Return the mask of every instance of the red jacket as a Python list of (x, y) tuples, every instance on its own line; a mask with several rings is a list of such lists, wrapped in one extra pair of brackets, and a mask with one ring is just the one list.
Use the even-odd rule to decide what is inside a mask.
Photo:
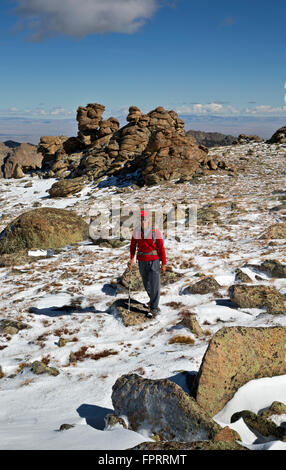
[(155, 229), (155, 233), (157, 245), (153, 241), (151, 228), (144, 239), (141, 231), (141, 238), (136, 238), (136, 232), (134, 229), (132, 236), (130, 246), (130, 256), (132, 260), (135, 256), (136, 248), (137, 243), (138, 245), (138, 251), (146, 252), (150, 252), (155, 250), (159, 251), (159, 255), (137, 255), (137, 261), (149, 261), (157, 259), (161, 260), (163, 265), (167, 264), (166, 263), (166, 257), (164, 245), (163, 240), (161, 233), (159, 229)]

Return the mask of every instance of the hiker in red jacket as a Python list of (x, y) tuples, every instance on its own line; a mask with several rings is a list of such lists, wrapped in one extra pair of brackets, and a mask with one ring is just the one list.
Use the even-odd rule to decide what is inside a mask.
[[(141, 221), (141, 230), (136, 228), (133, 232), (130, 245), (130, 259), (128, 263), (128, 266), (131, 271), (134, 260), (137, 244), (138, 246), (137, 257), (139, 270), (143, 283), (144, 287), (148, 294), (150, 299), (148, 304), (149, 310), (146, 316), (150, 318), (159, 311), (160, 287), (160, 272), (166, 272), (166, 257), (165, 250), (161, 233), (159, 229), (153, 228), (152, 229), (150, 217), (147, 211), (141, 211), (140, 215)], [(160, 270), (160, 259), (162, 263)]]

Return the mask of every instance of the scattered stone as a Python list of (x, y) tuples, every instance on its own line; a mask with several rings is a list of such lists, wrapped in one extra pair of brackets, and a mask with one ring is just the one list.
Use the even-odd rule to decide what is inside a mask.
[(245, 273), (239, 268), (238, 267), (235, 271), (235, 281), (243, 283), (247, 283), (252, 282), (252, 279)]
[(233, 442), (239, 440), (241, 441), (241, 438), (239, 434), (234, 430), (226, 426), (214, 436), (213, 441)]
[(204, 332), (201, 327), (199, 323), (195, 314), (191, 312), (187, 309), (183, 309), (183, 310), (179, 312), (180, 318), (182, 318), (179, 324), (183, 325), (184, 326), (189, 329), (192, 333), (199, 337), (204, 336)]
[(270, 226), (265, 233), (260, 236), (259, 239), (286, 239), (286, 223), (278, 223)]
[(144, 379), (136, 374), (122, 375), (112, 387), (112, 402), (116, 416), (127, 416), (130, 430), (139, 431), (147, 428), (150, 433), (159, 435), (162, 440), (189, 441), (209, 439), (213, 438), (221, 428), (218, 424), (213, 421), (203, 408), (202, 409), (193, 398), (189, 396), (176, 384), (167, 379), (155, 380)]
[(0, 379), (1, 379), (5, 376), (3, 372), (1, 365), (0, 367)]
[(18, 265), (23, 265), (29, 262), (31, 258), (32, 257), (29, 257), (26, 250), (22, 250), (16, 253), (6, 254), (4, 254), (0, 255), (0, 267), (12, 267)]
[(275, 278), (286, 278), (286, 265), (281, 263), (277, 260), (273, 259), (268, 259), (270, 260), (265, 260), (262, 264), (257, 267), (260, 270), (270, 275)]
[(57, 368), (47, 366), (46, 364), (40, 361), (34, 361), (31, 365), (31, 370), (34, 374), (39, 375), (45, 373), (49, 374), (47, 375), (57, 376), (59, 373), (58, 369), (55, 369)]
[(286, 327), (237, 327), (225, 327), (216, 332), (210, 341), (206, 352), (204, 356), (198, 373), (194, 379), (191, 394), (204, 409), (212, 416), (216, 415), (234, 395), (240, 387), (251, 380), (264, 377), (271, 377), (286, 374), (285, 351)]
[(8, 253), (14, 253), (23, 250), (40, 248), (44, 249), (51, 248), (59, 248), (72, 243), (83, 241), (89, 238), (89, 227), (82, 217), (78, 215), (73, 211), (48, 207), (30, 210), (22, 214), (12, 221), (0, 234), (0, 254)]
[(84, 187), (87, 180), (84, 176), (80, 177), (71, 179), (63, 179), (54, 183), (48, 191), (51, 197), (68, 197), (80, 192)]
[(184, 293), (189, 294), (200, 294), (202, 295), (205, 294), (218, 292), (216, 291), (221, 288), (221, 287), (217, 281), (210, 275), (211, 276), (206, 276), (201, 279), (195, 283), (187, 287), (184, 291)]
[(16, 328), (12, 326), (8, 326), (3, 329), (3, 334), (7, 334), (12, 336), (18, 333), (19, 330)]
[(253, 412), (248, 410), (244, 410), (233, 414), (231, 418), (231, 423), (235, 422), (242, 417), (246, 424), (246, 425), (253, 429), (253, 430), (266, 437), (273, 436), (281, 440), (286, 439), (286, 428), (278, 426), (273, 422), (261, 416), (259, 416)]
[(18, 333), (21, 330), (30, 328), (32, 327), (20, 321), (6, 320), (1, 320), (0, 323), (0, 333), (13, 335)]
[(77, 358), (75, 353), (73, 352), (71, 352), (69, 356), (69, 362), (71, 363), (75, 363), (77, 362)]
[(64, 423), (66, 424), (62, 424), (59, 429), (59, 431), (69, 430), (70, 429), (76, 426), (74, 425), (68, 424)]
[(263, 285), (254, 285), (252, 286), (244, 284), (237, 284), (229, 287), (228, 291), (230, 299), (241, 308), (266, 308), (268, 314), (286, 314), (286, 299), (275, 287)]
[(215, 223), (218, 223), (219, 219), (219, 212), (213, 209), (208, 206), (202, 206), (204, 207), (198, 209), (197, 212), (197, 221), (198, 225), (207, 225)]
[(260, 416), (266, 419), (272, 416), (273, 415), (279, 415), (286, 414), (286, 406), (284, 403), (276, 401), (274, 401), (268, 409), (263, 411)]
[(279, 205), (271, 208), (269, 211), (272, 212), (280, 212), (281, 214), (285, 214), (286, 210), (286, 204), (284, 203), (283, 203)]
[(106, 428), (109, 427), (113, 427), (119, 424), (120, 425), (125, 429), (128, 429), (128, 425), (127, 427), (125, 420), (120, 417), (113, 414), (107, 414), (105, 418), (105, 422)]
[(156, 450), (167, 451), (186, 450), (190, 451), (192, 450), (196, 451), (199, 450), (212, 451), (219, 450), (217, 451), (230, 450), (236, 450), (240, 451), (249, 449), (235, 442), (221, 441), (215, 441), (212, 440), (208, 441), (182, 442), (173, 441), (161, 442), (144, 442), (132, 448), (127, 449), (130, 450), (152, 451)]
[[(130, 276), (130, 271), (127, 267), (122, 275), (117, 280), (117, 286), (118, 292), (128, 292), (129, 282), (130, 280), (130, 291), (133, 292), (140, 291), (144, 290), (142, 279), (139, 270), (138, 263), (134, 263), (132, 266), (131, 277)], [(176, 282), (182, 278), (184, 274), (178, 273), (173, 271), (171, 267), (167, 268), (165, 273), (161, 273), (160, 276), (161, 286), (163, 286)]]
[(120, 239), (107, 239), (100, 238), (96, 239), (93, 239), (93, 244), (98, 245), (103, 247), (112, 248), (117, 248), (122, 246), (126, 244), (126, 240)]

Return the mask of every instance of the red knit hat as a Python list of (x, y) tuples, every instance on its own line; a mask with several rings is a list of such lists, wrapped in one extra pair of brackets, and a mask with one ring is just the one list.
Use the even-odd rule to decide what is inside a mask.
[(142, 217), (149, 217), (149, 213), (147, 211), (141, 210), (140, 215)]

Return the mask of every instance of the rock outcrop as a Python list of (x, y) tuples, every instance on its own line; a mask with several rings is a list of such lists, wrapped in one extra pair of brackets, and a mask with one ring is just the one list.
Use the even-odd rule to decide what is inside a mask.
[(86, 175), (89, 181), (99, 181), (103, 178), (114, 175), (118, 176), (133, 172), (136, 183), (149, 185), (160, 184), (177, 179), (187, 181), (197, 174), (202, 174), (222, 168), (229, 169), (216, 157), (211, 157), (206, 147), (199, 147), (195, 139), (191, 137), (187, 137), (184, 128), (184, 122), (180, 119), (175, 111), (167, 111), (162, 107), (158, 107), (147, 114), (143, 114), (139, 108), (131, 105), (127, 119), (128, 124), (120, 128), (120, 123), (116, 118), (110, 117), (104, 121), (102, 117), (105, 107), (97, 103), (90, 103), (86, 107), (80, 106), (77, 111), (78, 131), (78, 137), (69, 138), (65, 136), (55, 137), (42, 137), (37, 150), (43, 154), (43, 167), (47, 177), (72, 178)]
[(252, 135), (240, 134), (237, 139), (234, 140), (233, 144), (236, 145), (240, 145), (247, 144), (255, 142), (263, 142), (263, 139), (256, 135)]
[(267, 142), (267, 143), (272, 144), (276, 143), (277, 144), (285, 144), (286, 142), (286, 126), (283, 126), (277, 130)]
[(155, 380), (144, 379), (136, 374), (122, 375), (113, 386), (112, 391), (112, 401), (116, 416), (124, 415), (128, 418), (129, 428), (135, 431), (146, 430), (151, 434), (156, 434), (163, 440), (170, 440), (186, 442), (201, 440), (212, 439), (221, 428), (218, 424), (214, 422), (206, 412), (193, 398), (189, 396), (176, 384), (167, 379)]
[(60, 248), (69, 244), (79, 242), (89, 238), (89, 226), (82, 218), (73, 211), (46, 207), (32, 210), (22, 214), (12, 221), (0, 234), (0, 255), (18, 252), (22, 250), (40, 248), (44, 249), (51, 248)]
[(80, 162), (80, 160), (84, 146), (78, 138), (74, 137), (69, 138), (64, 135), (59, 136), (42, 136), (39, 144), (37, 150), (43, 156), (42, 165), (42, 169), (46, 177), (52, 177), (65, 178), (69, 176), (72, 170), (78, 166)]
[(210, 342), (201, 364), (198, 374), (193, 381), (191, 394), (202, 407), (212, 416), (216, 415), (234, 395), (241, 386), (254, 379), (282, 375), (286, 373), (285, 351), (286, 337), (286, 327), (241, 327), (225, 327), (216, 332)]
[(28, 171), (40, 169), (42, 164), (42, 155), (37, 152), (37, 147), (33, 145), (27, 143), (23, 143), (18, 146), (10, 149), (7, 157), (4, 162), (2, 171), (5, 178), (20, 178), (24, 176), (24, 173)]
[(193, 130), (188, 130), (185, 135), (189, 136), (194, 137), (199, 145), (203, 145), (207, 147), (208, 148), (222, 146), (228, 146), (232, 145), (236, 138), (230, 135), (225, 135), (220, 133), (214, 132), (208, 132)]
[(6, 158), (9, 154), (10, 149), (2, 142), (0, 142), (0, 178), (4, 178), (3, 167), (4, 162)]

